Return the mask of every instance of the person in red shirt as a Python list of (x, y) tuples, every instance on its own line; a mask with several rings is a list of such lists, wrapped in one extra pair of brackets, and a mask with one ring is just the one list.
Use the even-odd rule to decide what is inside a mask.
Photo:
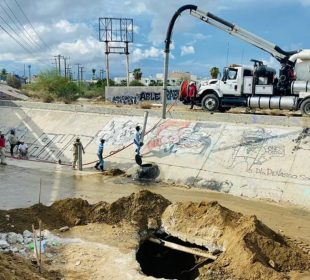
[(4, 134), (3, 135), (1, 131), (0, 133), (0, 164), (2, 165), (6, 165), (5, 158), (5, 152), (6, 140)]
[(196, 102), (197, 88), (195, 82), (191, 81), (189, 84), (188, 91), (188, 95), (190, 99), (191, 105), (190, 109), (194, 109), (193, 108)]

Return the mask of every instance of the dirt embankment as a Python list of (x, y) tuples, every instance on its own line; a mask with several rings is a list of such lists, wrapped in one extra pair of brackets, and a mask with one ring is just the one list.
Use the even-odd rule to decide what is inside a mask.
[[(129, 223), (139, 231), (147, 229), (150, 220), (154, 221), (158, 228), (162, 226), (166, 232), (185, 241), (209, 248), (211, 252), (215, 249), (222, 251), (216, 261), (205, 265), (199, 269), (201, 279), (239, 279), (246, 280), (267, 279), (276, 280), (289, 279), (288, 273), (292, 271), (305, 271), (310, 270), (310, 256), (306, 254), (299, 248), (285, 237), (276, 233), (262, 223), (254, 216), (246, 216), (223, 207), (216, 202), (204, 203), (172, 203), (160, 195), (145, 190), (120, 199), (110, 204), (103, 202), (92, 205), (81, 199), (67, 199), (56, 202), (50, 206), (37, 205), (24, 209), (15, 209), (7, 211), (0, 211), (0, 232), (16, 231), (20, 233), (26, 229), (30, 230), (33, 223), (37, 225), (37, 220), (41, 218), (44, 228), (56, 229), (66, 225), (70, 226), (94, 223), (118, 224), (124, 222)], [(12, 263), (16, 264), (15, 273), (23, 273), (18, 269), (29, 269), (28, 273), (32, 273), (32, 268), (11, 259), (13, 255), (0, 254), (0, 271), (4, 271)], [(16, 277), (12, 279), (29, 279)]]
[(276, 233), (261, 222), (254, 216), (246, 216), (228, 209), (215, 202), (203, 203), (175, 203), (169, 206), (164, 213), (162, 219), (162, 224), (167, 232), (189, 242), (210, 247), (211, 251), (215, 248), (223, 251), (215, 262), (203, 267), (200, 272), (202, 277), (210, 278), (210, 274), (221, 275), (225, 279), (225, 274), (228, 278), (233, 275), (236, 279), (246, 279), (250, 280), (263, 279), (289, 279), (286, 272), (295, 271), (305, 271), (310, 270), (310, 256), (306, 254), (299, 248), (285, 237)]

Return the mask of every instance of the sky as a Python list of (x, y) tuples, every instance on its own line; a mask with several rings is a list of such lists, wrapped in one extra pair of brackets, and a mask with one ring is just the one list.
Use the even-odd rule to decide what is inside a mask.
[[(27, 72), (29, 64), (33, 75), (52, 69), (55, 65), (55, 57), (59, 54), (68, 58), (67, 62), (72, 68), (73, 75), (77, 76), (77, 63), (84, 67), (86, 78), (91, 78), (91, 69), (95, 69), (98, 76), (100, 69), (105, 69), (104, 43), (99, 41), (99, 17), (133, 18), (134, 42), (129, 47), (129, 53), (130, 71), (140, 67), (144, 77), (153, 77), (158, 73), (162, 73), (164, 61), (163, 55), (164, 43), (169, 22), (176, 10), (186, 4), (195, 4), (201, 10), (212, 13), (249, 31), (267, 40), (276, 44), (286, 51), (310, 48), (309, 28), (310, 24), (310, 0), (201, 0), (195, 1), (173, 0), (87, 0), (5, 0), (0, 2), (0, 68), (20, 75), (24, 75), (24, 64)], [(173, 32), (169, 65), (169, 71), (185, 71), (201, 77), (210, 77), (210, 68), (215, 66), (221, 69), (226, 65), (234, 63), (249, 65), (252, 58), (265, 61), (268, 65), (277, 68), (279, 63), (267, 53), (247, 43), (195, 18), (186, 11), (177, 19)], [(110, 77), (126, 77), (126, 62), (124, 55), (110, 54)]]

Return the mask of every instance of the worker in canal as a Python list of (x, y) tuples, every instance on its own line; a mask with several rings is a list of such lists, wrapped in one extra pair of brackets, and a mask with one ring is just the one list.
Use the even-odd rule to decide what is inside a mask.
[(72, 169), (75, 169), (77, 161), (78, 161), (78, 151), (80, 146), (81, 146), (81, 150), (85, 155), (85, 151), (83, 146), (81, 142), (79, 137), (77, 137), (75, 142), (73, 144), (73, 156)]
[(95, 166), (96, 169), (99, 170), (104, 171), (104, 166), (103, 153), (105, 140), (104, 139), (100, 139), (100, 143), (99, 143), (97, 155), (98, 159), (98, 161)]
[(140, 150), (143, 145), (142, 139), (142, 135), (140, 131), (141, 129), (141, 127), (140, 126), (136, 126), (136, 131), (134, 139), (135, 149), (136, 147), (135, 151), (136, 155), (135, 156), (135, 160), (138, 165), (140, 165), (142, 164), (141, 153), (140, 155)]

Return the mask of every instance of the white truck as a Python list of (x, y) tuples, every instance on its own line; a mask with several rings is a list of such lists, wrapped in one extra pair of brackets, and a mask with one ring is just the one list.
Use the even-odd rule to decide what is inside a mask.
[(301, 110), (302, 114), (310, 117), (310, 50), (300, 50), (288, 52), (283, 50), (278, 46), (259, 37), (251, 33), (208, 12), (203, 12), (193, 5), (189, 5), (185, 8), (190, 9), (191, 15), (209, 24), (243, 40), (269, 53), (280, 62), (281, 66), (278, 77), (276, 77), (276, 70), (265, 65), (261, 61), (253, 60), (253, 67), (249, 67), (240, 65), (232, 65), (225, 67), (220, 80), (201, 86), (198, 90), (196, 101), (197, 105), (201, 105), (204, 110), (209, 111), (225, 111), (232, 107), (243, 107), (267, 109), (276, 109)]

